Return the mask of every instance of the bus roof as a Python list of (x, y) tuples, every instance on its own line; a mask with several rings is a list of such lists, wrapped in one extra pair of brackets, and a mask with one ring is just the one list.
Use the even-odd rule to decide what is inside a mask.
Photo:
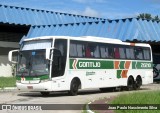
[(99, 42), (106, 43), (110, 43), (117, 44), (128, 45), (137, 46), (150, 47), (150, 45), (145, 43), (136, 43), (122, 42), (122, 41), (118, 39), (108, 38), (101, 37), (87, 36), (76, 37), (68, 36), (40, 36), (42, 37), (38, 37), (25, 39), (22, 41), (31, 41), (36, 40), (51, 39), (55, 39), (53, 38), (62, 39), (76, 40), (85, 41)]

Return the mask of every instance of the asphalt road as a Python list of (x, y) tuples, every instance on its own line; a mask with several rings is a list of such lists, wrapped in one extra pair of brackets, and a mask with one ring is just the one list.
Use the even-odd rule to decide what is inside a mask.
[[(83, 105), (91, 101), (99, 99), (105, 97), (109, 98), (111, 96), (116, 96), (120, 94), (127, 93), (131, 93), (136, 91), (134, 91), (125, 91), (113, 92), (109, 92), (103, 93), (98, 90), (100, 89), (91, 89), (87, 90), (81, 90), (77, 96), (70, 96), (65, 92), (53, 92), (50, 96), (46, 97), (41, 96), (41, 94), (37, 92), (20, 92), (16, 90), (9, 92), (0, 92), (0, 104), (28, 104), (26, 105), (35, 104), (45, 104), (46, 107), (52, 108), (54, 109), (54, 106), (48, 105), (46, 104), (53, 104), (58, 105), (59, 110), (47, 110), (47, 112), (47, 113), (80, 113), (82, 112), (81, 107), (82, 109)], [(46, 112), (46, 111), (41, 111), (39, 110), (35, 111), (31, 110), (33, 111), (23, 110), (25, 111), (18, 110), (14, 109), (16, 110), (1, 110), (0, 113), (19, 113), (23, 112), (24, 113), (31, 113), (29, 112), (36, 113), (42, 113)], [(160, 90), (160, 84), (152, 84), (144, 86), (139, 90), (136, 90), (139, 91), (145, 91)], [(80, 110), (66, 110), (65, 106), (66, 107), (70, 107), (70, 109), (76, 109), (76, 107)], [(61, 104), (59, 105), (57, 104)], [(78, 105), (76, 106), (74, 105)], [(65, 110), (62, 110), (63, 109)]]

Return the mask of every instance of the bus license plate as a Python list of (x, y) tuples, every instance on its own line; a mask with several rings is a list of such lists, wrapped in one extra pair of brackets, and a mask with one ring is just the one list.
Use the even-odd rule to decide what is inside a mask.
[(27, 86), (28, 89), (33, 89), (33, 86)]

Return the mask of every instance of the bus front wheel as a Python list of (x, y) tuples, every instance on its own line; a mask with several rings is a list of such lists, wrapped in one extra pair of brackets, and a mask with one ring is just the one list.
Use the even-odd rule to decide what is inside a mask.
[(127, 90), (130, 91), (134, 89), (134, 84), (135, 86), (134, 79), (131, 77), (129, 77), (127, 83)]
[(73, 79), (70, 86), (69, 94), (73, 96), (76, 96), (78, 92), (79, 84), (79, 82), (75, 79)]

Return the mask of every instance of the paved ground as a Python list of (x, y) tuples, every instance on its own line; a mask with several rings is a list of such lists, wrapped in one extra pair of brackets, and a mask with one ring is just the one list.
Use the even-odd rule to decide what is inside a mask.
[[(78, 96), (68, 96), (67, 93), (61, 92), (56, 92), (52, 94), (48, 97), (43, 97), (39, 94), (41, 93), (33, 92), (19, 92), (16, 90), (15, 90), (11, 92), (0, 92), (0, 104), (65, 104), (58, 107), (62, 108), (70, 104), (80, 104), (80, 107), (83, 107), (84, 104), (92, 100), (93, 100), (105, 97), (115, 96), (119, 94), (126, 93), (131, 93), (135, 91), (127, 92), (129, 91), (117, 92), (112, 92), (102, 93), (97, 89), (93, 89), (91, 90), (86, 90), (80, 91)], [(152, 84), (150, 85), (144, 86), (139, 90), (137, 91), (145, 91), (160, 90), (160, 84)], [(46, 112), (49, 113), (64, 113), (64, 110), (58, 110), (52, 111), (54, 110), (50, 110)], [(69, 110), (65, 110), (65, 113), (81, 113), (81, 110), (75, 110), (73, 111)], [(21, 112), (16, 110), (14, 111), (6, 111), (2, 110), (1, 113), (19, 113)], [(33, 111), (32, 112), (33, 113), (42, 113), (45, 111)], [(31, 112), (31, 111), (23, 111), (23, 113), (27, 113)], [(73, 107), (75, 107), (74, 105)]]

